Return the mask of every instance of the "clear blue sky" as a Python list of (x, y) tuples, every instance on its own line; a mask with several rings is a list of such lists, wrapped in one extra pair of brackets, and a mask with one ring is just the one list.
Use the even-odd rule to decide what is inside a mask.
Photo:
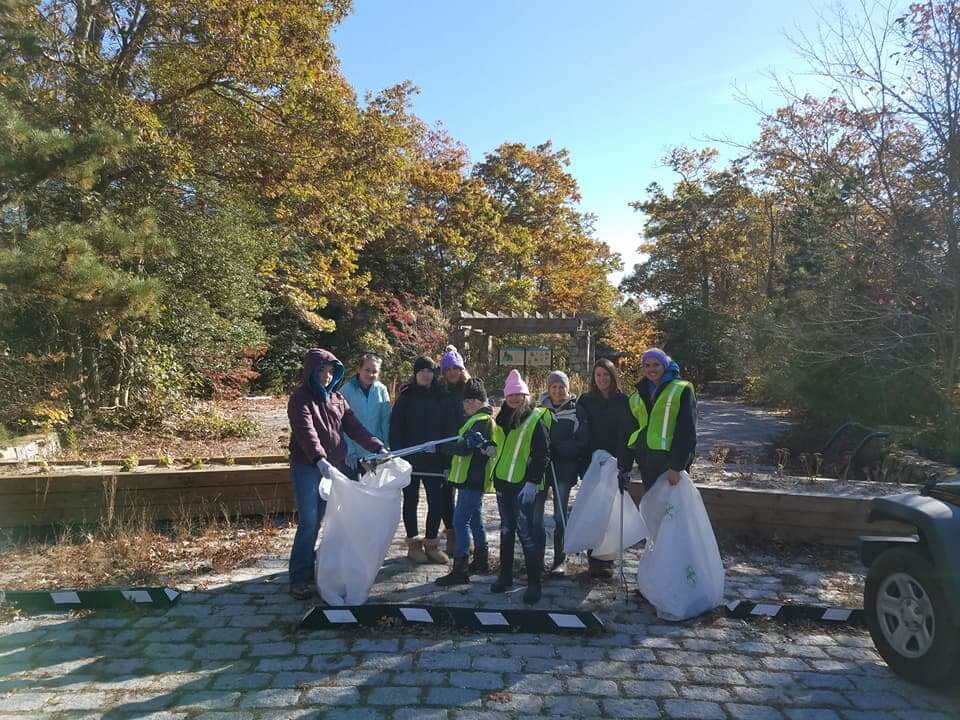
[(468, 147), (475, 162), (506, 140), (535, 144), (548, 140), (570, 151), (573, 171), (582, 191), (582, 210), (597, 214), (597, 236), (623, 255), (627, 271), (635, 261), (644, 218), (626, 204), (644, 197), (649, 182), (673, 183), (670, 175), (658, 163), (673, 145), (702, 145), (709, 135), (749, 142), (757, 133), (757, 114), (736, 101), (734, 84), (769, 109), (779, 102), (767, 75), (805, 71), (785, 36), (801, 29), (814, 32), (820, 15), (829, 11), (826, 0), (731, 2), (695, 0), (674, 4), (632, 0), (607, 0), (595, 3), (541, 0), (467, 2), (455, 0), (355, 0), (354, 13), (335, 31), (334, 38), (345, 75), (361, 95), (408, 79), (420, 88), (413, 110), (428, 123), (440, 122)]

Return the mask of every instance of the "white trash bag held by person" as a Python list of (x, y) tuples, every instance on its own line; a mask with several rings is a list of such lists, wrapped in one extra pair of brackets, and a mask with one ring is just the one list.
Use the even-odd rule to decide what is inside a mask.
[(713, 609), (722, 603), (724, 590), (724, 570), (715, 536), (700, 494), (686, 472), (680, 472), (681, 480), (676, 486), (670, 485), (665, 473), (643, 497), (640, 508), (650, 534), (647, 547), (640, 557), (637, 576), (638, 590), (655, 608), (659, 618), (673, 621), (689, 619)]
[[(592, 556), (599, 560), (614, 560), (619, 557), (621, 545), (620, 522), (621, 499), (617, 482), (617, 473), (613, 472), (613, 483), (618, 489), (606, 526), (606, 531), (600, 544), (593, 548)], [(622, 497), (623, 507), (623, 532), (622, 545), (624, 549), (632, 547), (648, 536), (648, 531), (641, 512), (628, 493), (624, 493)]]
[(374, 471), (366, 473), (359, 482), (355, 482), (338, 473), (332, 480), (322, 525), (322, 537), (316, 558), (316, 582), (321, 597), (329, 605), (359, 605), (364, 603), (386, 556), (400, 520), (402, 489), (410, 483), (412, 467), (407, 461), (397, 458), (379, 465)]
[[(570, 516), (567, 521), (564, 536), (564, 553), (573, 553), (593, 549), (593, 556), (603, 560), (614, 559), (619, 555), (621, 539), (620, 532), (620, 495), (617, 477), (618, 468), (616, 459), (604, 450), (596, 450), (593, 455), (591, 462), (581, 481)], [(642, 516), (630, 497), (624, 495), (623, 547), (627, 548), (641, 541), (647, 534)]]

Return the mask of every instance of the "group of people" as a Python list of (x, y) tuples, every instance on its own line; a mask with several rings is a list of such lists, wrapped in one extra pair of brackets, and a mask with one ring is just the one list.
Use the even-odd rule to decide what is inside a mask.
[[(402, 514), (409, 560), (420, 563), (453, 564), (450, 572), (436, 581), (443, 586), (470, 583), (470, 575), (490, 573), (488, 544), (483, 519), (483, 495), (495, 492), (500, 519), (499, 573), (490, 590), (503, 593), (512, 587), (516, 538), (520, 539), (528, 579), (523, 601), (532, 605), (540, 600), (543, 578), (551, 572), (563, 572), (564, 560), (561, 514), (569, 515), (571, 491), (588, 467), (594, 452), (602, 449), (617, 458), (621, 491), (626, 491), (634, 465), (638, 467), (644, 487), (648, 489), (663, 475), (674, 485), (692, 462), (696, 445), (696, 397), (691, 383), (680, 378), (680, 367), (660, 349), (652, 348), (642, 355), (643, 376), (629, 395), (621, 388), (618, 370), (610, 360), (599, 358), (592, 369), (589, 391), (578, 397), (571, 392), (568, 375), (556, 369), (546, 377), (547, 392), (535, 400), (517, 369), (507, 375), (499, 409), (495, 411), (483, 381), (471, 377), (458, 350), (448, 345), (438, 368), (431, 357), (417, 357), (409, 382), (402, 386), (392, 407), (387, 389), (378, 379), (382, 361), (375, 354), (362, 355), (356, 374), (344, 383), (344, 365), (330, 352), (317, 349), (306, 352), (302, 381), (289, 398), (291, 476), (299, 519), (288, 568), (292, 595), (305, 599), (313, 593), (314, 548), (325, 506), (318, 489), (322, 477), (331, 477), (334, 467), (355, 480), (363, 470), (362, 457), (455, 437), (408, 457), (413, 469), (410, 485), (404, 489)], [(554, 548), (550, 569), (545, 567), (546, 536), (544, 514), (548, 495), (553, 494)], [(613, 562), (588, 557), (590, 575), (599, 579), (613, 577)], [(418, 509), (422, 484), (428, 505), (423, 536), (419, 533)]]

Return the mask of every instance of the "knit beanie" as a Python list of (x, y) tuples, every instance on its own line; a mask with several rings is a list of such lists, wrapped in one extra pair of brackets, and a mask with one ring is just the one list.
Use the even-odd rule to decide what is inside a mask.
[(465, 369), (465, 364), (461, 355), (453, 345), (448, 345), (441, 359), (440, 367), (442, 372), (452, 367), (453, 368)]
[(665, 370), (670, 366), (672, 359), (662, 350), (658, 348), (650, 348), (642, 354), (641, 362), (644, 362), (648, 359), (655, 359), (662, 365)]
[(506, 379), (504, 389), (504, 396), (518, 394), (529, 395), (529, 390), (527, 384), (525, 383), (518, 370), (512, 368)]
[(485, 403), (488, 401), (488, 398), (483, 381), (476, 378), (472, 378), (465, 383), (462, 396), (464, 400), (472, 399), (479, 400)]
[(435, 370), (436, 366), (432, 358), (425, 356), (419, 356), (414, 362), (413, 369), (415, 374), (422, 370), (428, 369), (432, 371)]
[(558, 383), (569, 389), (570, 383), (568, 376), (562, 371), (558, 370), (554, 370), (547, 375), (547, 387)]

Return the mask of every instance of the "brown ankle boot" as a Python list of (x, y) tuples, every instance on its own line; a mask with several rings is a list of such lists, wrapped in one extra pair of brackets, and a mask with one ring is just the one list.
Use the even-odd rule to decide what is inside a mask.
[(439, 538), (433, 539), (426, 539), (423, 544), (424, 550), (429, 562), (433, 564), (440, 564), (447, 565), (449, 562), (449, 556), (440, 549), (441, 542)]
[(414, 562), (420, 564), (425, 564), (431, 562), (424, 550), (424, 545), (423, 538), (419, 537), (407, 538), (407, 557)]

